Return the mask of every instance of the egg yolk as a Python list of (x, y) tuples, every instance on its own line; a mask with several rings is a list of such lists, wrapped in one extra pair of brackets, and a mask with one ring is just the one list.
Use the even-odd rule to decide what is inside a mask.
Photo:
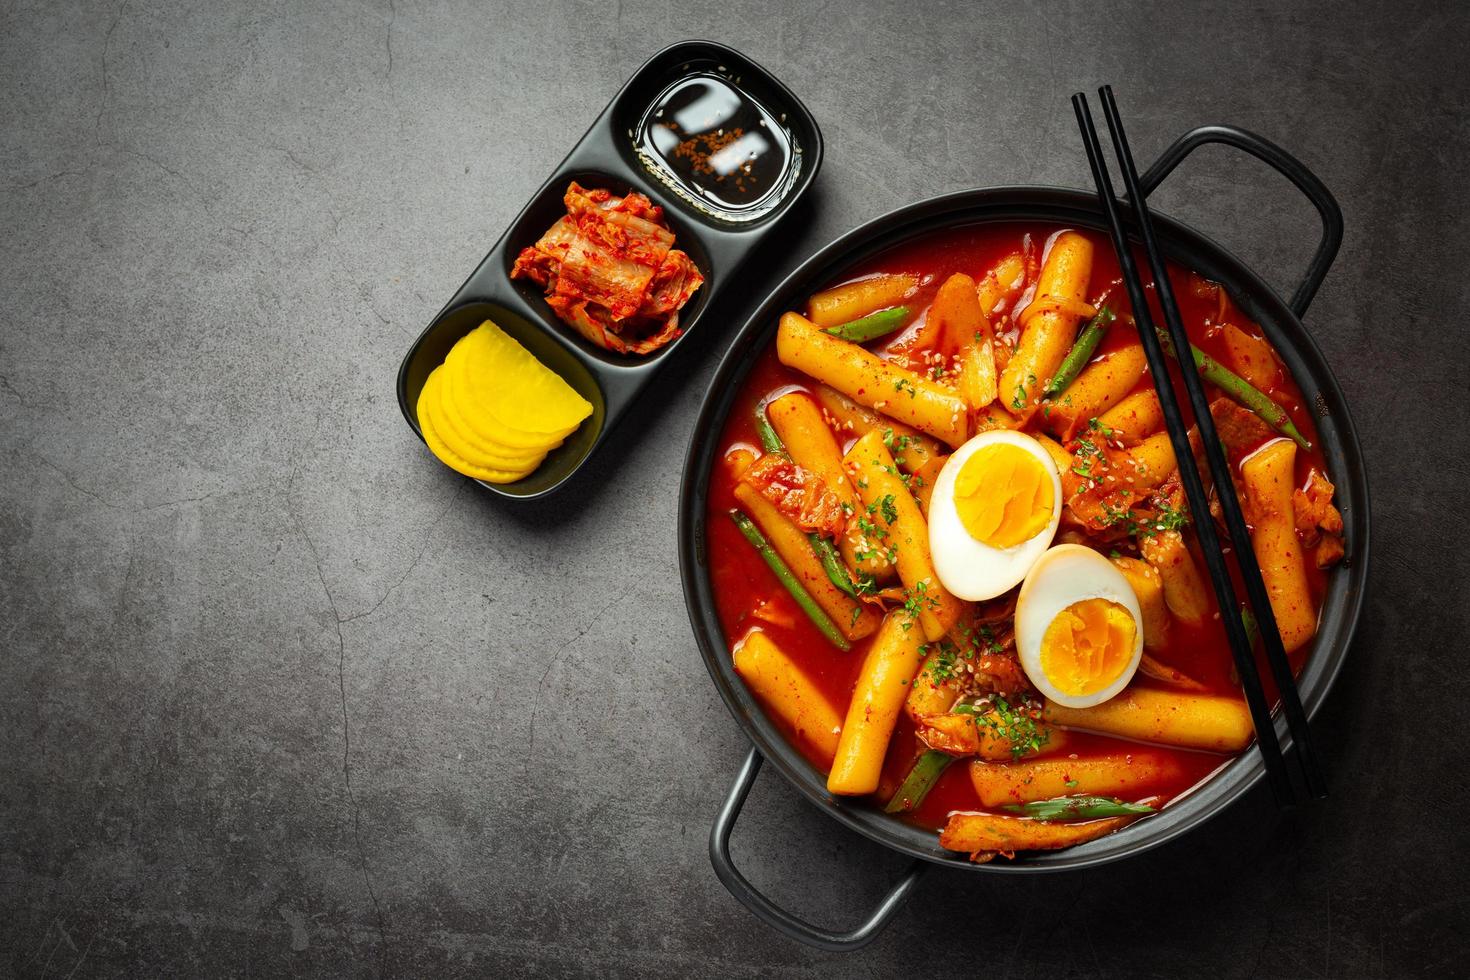
[(1115, 680), (1128, 665), (1135, 647), (1137, 628), (1129, 611), (1123, 606), (1105, 599), (1091, 598), (1073, 603), (1060, 612), (1052, 621), (1042, 638), (1040, 660), (1042, 671), (1061, 692), (1069, 696), (1085, 696), (1099, 691)]
[(1006, 443), (997, 443), (979, 449), (963, 465), (955, 483), (955, 505), (961, 521), (970, 535), (978, 541), (997, 549), (1013, 547), (1036, 536), (1050, 524), (1054, 503), (1054, 488), (1050, 473), (1033, 454), (1018, 446)]

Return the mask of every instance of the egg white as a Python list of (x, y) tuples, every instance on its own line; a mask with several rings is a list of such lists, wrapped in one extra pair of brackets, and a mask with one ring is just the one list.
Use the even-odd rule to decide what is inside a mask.
[[(1060, 476), (1053, 458), (1037, 440), (1023, 433), (1007, 430), (994, 430), (976, 435), (956, 450), (941, 469), (935, 481), (928, 513), (930, 547), (936, 573), (946, 590), (962, 599), (976, 601), (994, 598), (1015, 587), (1050, 545), (1059, 525), (1063, 499)], [(999, 443), (1011, 444), (1028, 452), (1044, 467), (1052, 482), (1053, 496), (1052, 512), (1047, 526), (1033, 537), (1009, 548), (997, 549), (975, 539), (965, 527), (958, 513), (954, 497), (957, 477), (967, 461), (981, 448)]]
[[(1077, 544), (1062, 544), (1050, 549), (1030, 569), (1018, 597), (1015, 615), (1016, 649), (1023, 669), (1034, 686), (1049, 699), (1063, 706), (1074, 708), (1090, 707), (1108, 700), (1120, 693), (1134, 676), (1141, 658), (1143, 646), (1142, 616), (1137, 598), (1126, 578), (1109, 560), (1093, 549)], [(1134, 621), (1135, 633), (1134, 649), (1125, 668), (1111, 684), (1089, 695), (1069, 695), (1060, 691), (1042, 669), (1041, 646), (1045, 632), (1056, 616), (1073, 603), (1094, 598), (1106, 599), (1125, 608)]]

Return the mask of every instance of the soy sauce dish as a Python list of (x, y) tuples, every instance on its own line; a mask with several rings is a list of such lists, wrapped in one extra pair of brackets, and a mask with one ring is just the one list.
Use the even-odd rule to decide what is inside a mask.
[(710, 343), (718, 325), (704, 315), (736, 281), (736, 272), (807, 191), (821, 166), (823, 137), (810, 113), (782, 83), (749, 59), (722, 44), (689, 40), (659, 51), (632, 76), (410, 349), (401, 364), (396, 390), (404, 419), (438, 460), (504, 498), (531, 499), (551, 494), (573, 478), (676, 349), (687, 343)]

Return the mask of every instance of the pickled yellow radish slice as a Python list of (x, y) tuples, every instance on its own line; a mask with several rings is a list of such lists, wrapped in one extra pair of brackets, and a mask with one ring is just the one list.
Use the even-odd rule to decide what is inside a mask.
[(507, 454), (520, 454), (545, 451), (569, 435), (577, 426), (553, 432), (534, 432), (507, 425), (489, 412), (481, 400), (473, 396), (472, 375), (484, 369), (481, 365), (472, 362), (468, 348), (461, 340), (446, 358), (440, 383), (444, 398), (453, 404), (458, 418), (463, 419), (467, 427), (489, 443), (505, 447)]
[(510, 447), (485, 436), (469, 421), (463, 417), (446, 393), (447, 369), (441, 365), (427, 378), (420, 399), (427, 402), (426, 410), (437, 434), (450, 450), (471, 464), (514, 472), (532, 464), (548, 451), (560, 444), (560, 440), (532, 449)]
[(474, 465), (453, 452), (442, 440), (435, 429), (428, 412), (426, 399), (420, 398), (417, 408), (417, 413), (421, 431), (427, 445), (433, 454), (449, 467), (464, 475), (477, 479), (500, 484), (516, 482), (533, 472), (544, 457), (538, 457), (531, 466), (518, 470), (506, 470)]
[(469, 370), (463, 375), (468, 387), (464, 394), (506, 427), (530, 433), (549, 434), (556, 438), (564, 437), (592, 413), (593, 406), (559, 375), (552, 371), (488, 319), (460, 341), (456, 348), (463, 346)]

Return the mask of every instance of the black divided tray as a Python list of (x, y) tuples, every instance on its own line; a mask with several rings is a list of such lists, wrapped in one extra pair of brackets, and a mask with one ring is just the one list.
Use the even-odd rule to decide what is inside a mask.
[[(737, 281), (734, 273), (810, 187), (822, 161), (822, 137), (811, 114), (782, 83), (749, 59), (727, 47), (707, 41), (685, 41), (658, 52), (632, 76), (405, 355), (397, 380), (398, 401), (406, 422), (422, 439), (415, 406), (425, 381), (459, 339), (489, 318), (574, 387), (594, 407), (591, 416), (531, 474), (510, 484), (477, 483), (500, 496), (523, 499), (542, 497), (563, 486), (588, 460), (642, 389), (649, 385), (678, 346), (708, 342), (718, 323), (704, 323), (704, 312)], [(508, 278), (516, 256), (566, 213), (562, 200), (569, 181), (622, 194), (636, 190), (663, 207), (678, 247), (689, 254), (706, 280), (680, 314), (681, 336), (649, 355), (620, 354), (597, 347), (556, 317), (536, 283)], [(799, 170), (776, 205), (749, 220), (729, 220), (703, 210), (641, 158), (634, 143), (636, 127), (656, 98), (681, 79), (699, 73), (716, 73), (758, 101), (786, 127), (800, 156)]]

